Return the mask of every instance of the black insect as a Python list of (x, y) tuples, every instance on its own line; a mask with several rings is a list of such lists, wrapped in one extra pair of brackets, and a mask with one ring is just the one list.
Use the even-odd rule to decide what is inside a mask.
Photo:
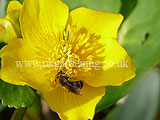
[(59, 72), (58, 73), (56, 79), (58, 79), (60, 84), (73, 93), (77, 95), (82, 95), (81, 91), (80, 91), (83, 86), (83, 85), (82, 81), (78, 81), (72, 82), (68, 80), (69, 78), (66, 74), (61, 71)]

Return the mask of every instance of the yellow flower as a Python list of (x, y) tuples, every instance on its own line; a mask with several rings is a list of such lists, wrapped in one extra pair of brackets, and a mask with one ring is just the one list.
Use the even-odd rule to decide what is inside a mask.
[(8, 5), (7, 11), (7, 15), (4, 18), (0, 19), (0, 42), (4, 42), (6, 43), (10, 42), (10, 41), (15, 39), (19, 37), (21, 37), (21, 35), (19, 23), (19, 17), (22, 6), (18, 1), (11, 1)]
[[(135, 76), (135, 67), (131, 59), (123, 48), (119, 44), (116, 40), (117, 38), (117, 30), (123, 19), (122, 15), (118, 14), (114, 14), (106, 12), (96, 11), (81, 7), (74, 10), (69, 13), (68, 6), (59, 0), (25, 0), (20, 17), (20, 25), (23, 39), (17, 39), (12, 41), (1, 50), (0, 55), (2, 59), (1, 78), (5, 81), (17, 85), (28, 85), (42, 92), (44, 98), (50, 107), (59, 114), (60, 118), (66, 120), (87, 120), (88, 118), (92, 119), (94, 115), (95, 107), (105, 93), (105, 86), (111, 85), (116, 86), (120, 85), (124, 82), (129, 80)], [(58, 63), (57, 67), (46, 66), (42, 66), (41, 61), (47, 61), (49, 59)], [(24, 63), (29, 63), (29, 61), (40, 61), (38, 62), (41, 66), (24, 65)], [(127, 61), (125, 66), (118, 65), (124, 60)], [(21, 66), (17, 66), (17, 61), (22, 61), (23, 65)], [(78, 87), (76, 90), (72, 88), (73, 86)], [(78, 84), (83, 85), (82, 89)], [(65, 85), (61, 84), (65, 81), (66, 81)], [(111, 65), (107, 64), (109, 61)], [(72, 66), (76, 64), (78, 66)], [(85, 65), (89, 65), (86, 68)]]

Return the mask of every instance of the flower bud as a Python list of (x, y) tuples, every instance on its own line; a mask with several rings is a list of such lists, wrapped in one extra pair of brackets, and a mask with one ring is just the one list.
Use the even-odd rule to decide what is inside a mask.
[(15, 1), (11, 1), (8, 6), (7, 11), (7, 15), (3, 18), (0, 19), (0, 42), (3, 42), (8, 43), (12, 40), (17, 39), (15, 38), (20, 38), (21, 36), (20, 26), (19, 19), (21, 8), (22, 5), (19, 2)]

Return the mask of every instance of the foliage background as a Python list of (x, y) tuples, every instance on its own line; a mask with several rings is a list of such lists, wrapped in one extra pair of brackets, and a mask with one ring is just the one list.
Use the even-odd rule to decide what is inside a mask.
[[(127, 82), (121, 86), (115, 87), (110, 86), (106, 88), (107, 92), (101, 101), (97, 106), (96, 111), (95, 120), (159, 120), (160, 118), (160, 54), (160, 32), (159, 34), (160, 26), (160, 0), (62, 0), (69, 5), (70, 10), (82, 6), (96, 10), (100, 10), (105, 11), (116, 13), (120, 13), (124, 16), (124, 20), (119, 30), (118, 39), (120, 43), (127, 51), (132, 58), (137, 68), (136, 73), (136, 77), (132, 80)], [(13, 107), (13, 106), (18, 108), (23, 106), (27, 107), (33, 105), (32, 107), (28, 109), (24, 119), (28, 120), (29, 119), (38, 120), (45, 119), (49, 120), (51, 118), (58, 119), (56, 114), (51, 112), (45, 114), (44, 107), (46, 107), (45, 103), (41, 104), (40, 97), (34, 94), (32, 90), (28, 87), (16, 86), (5, 83), (2, 81), (0, 81), (0, 98), (2, 99), (2, 103), (0, 105), (0, 119), (9, 119), (14, 109), (5, 106)], [(10, 0), (0, 0), (0, 18), (5, 16), (6, 12), (7, 5)], [(22, 3), (23, 3), (23, 0), (18, 0)], [(1, 47), (5, 44), (1, 43)], [(22, 95), (26, 92), (26, 96)], [(5, 116), (6, 113), (8, 117)], [(36, 102), (33, 101), (36, 99)]]

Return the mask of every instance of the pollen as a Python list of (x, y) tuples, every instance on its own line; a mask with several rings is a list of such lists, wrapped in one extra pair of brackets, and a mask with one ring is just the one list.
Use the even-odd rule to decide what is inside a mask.
[[(59, 44), (57, 48), (57, 52), (56, 55), (58, 66), (57, 71), (62, 71), (68, 75), (71, 79), (69, 80), (73, 81), (77, 81), (80, 79), (76, 78), (79, 76), (77, 74), (85, 72), (87, 73), (88, 72), (92, 69), (90, 68), (84, 67), (85, 62), (82, 62), (82, 60), (86, 61), (92, 61), (93, 57), (90, 53), (87, 53), (88, 51), (87, 50), (91, 44), (90, 38), (88, 37), (86, 33), (82, 32), (76, 32), (76, 26), (72, 26), (68, 25), (67, 26), (63, 33), (62, 37), (60, 37)], [(85, 58), (81, 57), (86, 54), (86, 53), (89, 55)], [(75, 79), (72, 79), (73, 78)]]
[[(92, 74), (89, 72), (93, 69), (94, 65), (94, 61), (100, 60), (103, 59), (99, 57), (99, 52), (97, 55), (97, 51), (103, 51), (103, 45), (102, 45), (98, 43), (98, 38), (99, 40), (101, 36), (91, 35), (84, 29), (77, 30), (77, 26), (73, 26), (67, 25), (66, 29), (64, 31), (61, 35), (60, 37), (56, 36), (53, 32), (52, 36), (51, 34), (47, 34), (45, 33), (41, 39), (43, 45), (49, 46), (45, 49), (37, 46), (35, 47), (37, 50), (38, 60), (46, 60), (50, 59), (54, 63), (54, 67), (42, 68), (51, 71), (45, 76), (50, 76), (50, 81), (53, 87), (57, 86), (57, 83), (55, 79), (57, 74), (61, 71), (66, 74), (69, 78), (68, 80), (72, 82), (76, 81), (80, 81), (84, 79), (86, 76)], [(50, 39), (49, 41), (47, 40)]]

